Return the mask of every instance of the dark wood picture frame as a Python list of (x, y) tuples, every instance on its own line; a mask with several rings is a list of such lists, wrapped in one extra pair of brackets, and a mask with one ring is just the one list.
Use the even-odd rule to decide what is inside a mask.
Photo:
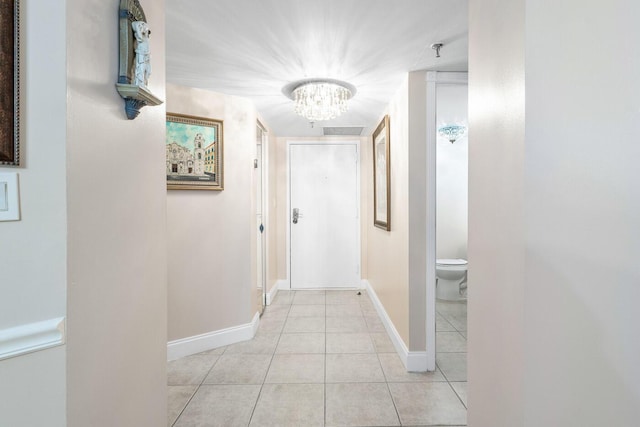
[[(0, 165), (20, 166), (19, 135), (19, 26), (19, 0), (0, 0), (0, 90), (2, 94), (0, 98)], [(11, 94), (13, 96), (5, 96)]]
[(374, 185), (373, 189), (374, 195), (374, 225), (387, 231), (391, 231), (391, 213), (390, 164), (390, 143), (389, 116), (386, 115), (373, 133), (372, 139), (373, 147), (373, 173)]

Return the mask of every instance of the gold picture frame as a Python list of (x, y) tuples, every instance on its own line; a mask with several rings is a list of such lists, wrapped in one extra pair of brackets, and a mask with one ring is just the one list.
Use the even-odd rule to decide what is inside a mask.
[(224, 189), (224, 170), (223, 121), (219, 120), (173, 113), (167, 113), (166, 124), (166, 160), (167, 190), (215, 190), (220, 191)]
[(374, 208), (374, 226), (389, 231), (391, 230), (391, 211), (390, 200), (391, 196), (390, 179), (390, 139), (389, 116), (386, 115), (375, 130), (372, 137), (373, 148)]
[(0, 0), (0, 26), (2, 33), (0, 40), (0, 89), (3, 94), (0, 103), (0, 165), (20, 166), (20, 148), (19, 141), (20, 125), (19, 66), (19, 32), (19, 0)]

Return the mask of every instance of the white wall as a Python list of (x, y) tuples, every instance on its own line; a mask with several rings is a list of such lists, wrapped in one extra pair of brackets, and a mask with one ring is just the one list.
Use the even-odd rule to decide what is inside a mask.
[[(123, 101), (115, 90), (118, 67), (118, 3), (98, 0), (67, 0), (67, 134), (68, 284), (67, 405), (68, 427), (166, 425), (166, 365), (167, 319), (166, 266), (165, 111), (164, 105), (143, 108), (138, 118), (132, 121), (126, 119)], [(161, 100), (165, 98), (165, 77), (164, 0), (145, 0), (144, 8), (151, 31), (151, 55), (153, 70), (149, 87)]]
[(427, 171), (425, 167), (427, 160), (427, 126), (426, 122), (427, 112), (426, 72), (417, 71), (408, 73), (408, 201), (409, 239), (408, 243), (409, 277), (409, 350), (422, 352), (426, 351), (426, 290), (427, 228), (427, 206), (426, 193)]
[(203, 90), (168, 84), (167, 89), (167, 111), (171, 112), (223, 120), (224, 142), (224, 191), (170, 190), (167, 195), (169, 274), (169, 341), (175, 340), (249, 323), (256, 311), (256, 300), (252, 303), (255, 261), (255, 245), (253, 163), (256, 146), (256, 111), (252, 103), (246, 99)]
[[(454, 143), (438, 135), (436, 143), (437, 147), (436, 165), (437, 181), (437, 215), (436, 228), (437, 258), (467, 258), (468, 176), (468, 139), (466, 135), (460, 138)], [(452, 124), (468, 125), (467, 120), (468, 89), (466, 85), (457, 85), (441, 83), (437, 85), (437, 127)]]
[(470, 123), (470, 258), (469, 341), (469, 426), (611, 425), (632, 427), (640, 417), (640, 367), (640, 345), (636, 326), (640, 321), (636, 303), (640, 298), (640, 271), (636, 261), (640, 255), (640, 197), (636, 183), (640, 181), (640, 171), (635, 163), (640, 156), (640, 57), (632, 54), (634, 41), (640, 39), (640, 30), (634, 23), (640, 12), (640, 4), (630, 0), (585, 3), (573, 0), (559, 4), (548, 0), (533, 2), (517, 1), (472, 2), (470, 13)]
[[(469, 200), (468, 276), (471, 285), (468, 291), (468, 422), (471, 427), (493, 426), (498, 427), (524, 426), (524, 314), (524, 184), (524, 116), (525, 2), (509, 0), (471, 0), (469, 4)], [(549, 312), (546, 307), (540, 307), (541, 311)]]
[[(66, 316), (66, 237), (67, 227), (65, 151), (66, 135), (66, 117), (65, 2), (38, 1), (21, 2), (21, 167), (0, 167), (0, 172), (17, 172), (19, 177), (22, 220), (17, 222), (0, 222), (0, 330), (39, 321)], [(36, 425), (65, 426), (66, 383), (65, 376), (66, 350), (64, 346), (10, 359), (0, 361), (0, 426)]]

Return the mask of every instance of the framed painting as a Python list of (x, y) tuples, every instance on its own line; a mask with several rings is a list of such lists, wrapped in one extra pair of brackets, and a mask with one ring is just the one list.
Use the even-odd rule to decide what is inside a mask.
[(166, 164), (167, 186), (169, 190), (183, 189), (188, 190), (223, 190), (223, 159), (223, 121), (172, 113), (167, 113), (166, 126)]
[(20, 164), (19, 141), (19, 0), (0, 0), (0, 90), (2, 94), (0, 98), (0, 165), (12, 165), (16, 166)]
[(390, 215), (391, 211), (390, 206), (390, 143), (389, 116), (386, 115), (373, 133), (373, 164), (374, 186), (374, 225), (385, 230), (390, 231), (391, 227)]

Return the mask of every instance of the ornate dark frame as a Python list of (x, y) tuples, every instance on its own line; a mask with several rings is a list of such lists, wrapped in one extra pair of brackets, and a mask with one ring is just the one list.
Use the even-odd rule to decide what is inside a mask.
[[(389, 231), (391, 230), (391, 195), (390, 178), (391, 174), (390, 167), (390, 132), (389, 125), (390, 121), (388, 115), (386, 115), (373, 133), (372, 140), (373, 173), (374, 187), (373, 185), (374, 195), (374, 225), (379, 228)], [(386, 182), (386, 221), (378, 217), (377, 213), (379, 201), (377, 195), (377, 188), (378, 184), (377, 180), (376, 159), (376, 138), (384, 132), (385, 140), (385, 157), (386, 175), (384, 178)]]
[(20, 60), (20, 50), (19, 35), (20, 31), (19, 20), (19, 0), (0, 0), (0, 46), (0, 90), (2, 94), (14, 93), (12, 97), (1, 97), (0, 106), (0, 165), (20, 166)]

